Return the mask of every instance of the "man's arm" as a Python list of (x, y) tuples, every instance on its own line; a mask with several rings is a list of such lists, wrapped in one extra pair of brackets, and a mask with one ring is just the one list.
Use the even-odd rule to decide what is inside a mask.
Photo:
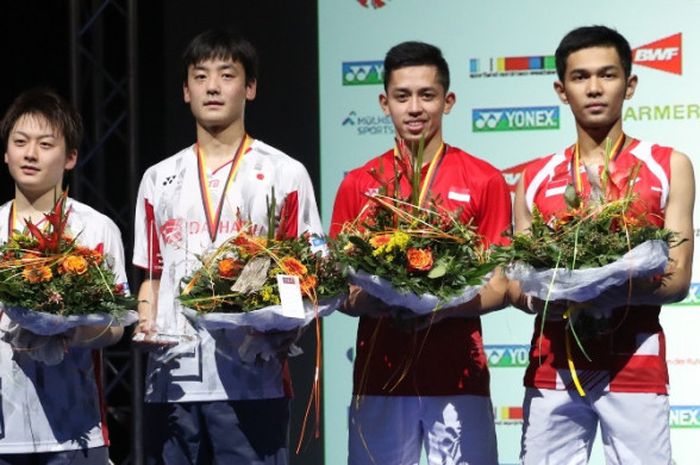
[(112, 345), (118, 342), (121, 338), (123, 334), (123, 326), (117, 326), (88, 325), (90, 326), (80, 326), (75, 329), (68, 342), (69, 346), (86, 349), (98, 349)]
[(139, 289), (138, 298), (138, 305), (139, 321), (134, 334), (143, 333), (145, 338), (157, 334), (156, 323), (158, 295), (160, 284), (160, 279), (145, 279), (142, 283)]

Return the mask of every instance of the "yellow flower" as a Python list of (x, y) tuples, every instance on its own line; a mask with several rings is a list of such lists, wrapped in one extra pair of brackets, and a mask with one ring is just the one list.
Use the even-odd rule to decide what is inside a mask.
[(270, 302), (272, 301), (274, 296), (274, 292), (271, 286), (263, 286), (261, 290), (261, 297), (264, 302)]
[(402, 231), (397, 231), (393, 234), (387, 251), (397, 248), (402, 251), (405, 249), (410, 241), (410, 236)]
[(38, 283), (48, 281), (54, 276), (50, 268), (46, 266), (42, 266), (40, 267), (28, 267), (23, 270), (22, 274), (26, 281), (33, 283)]

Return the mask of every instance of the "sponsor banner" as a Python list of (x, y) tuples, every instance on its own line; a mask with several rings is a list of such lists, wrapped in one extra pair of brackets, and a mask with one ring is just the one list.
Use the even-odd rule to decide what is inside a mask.
[(513, 368), (511, 367), (522, 368), (527, 367), (529, 358), (530, 345), (485, 345), (484, 348), (489, 368)]
[(362, 7), (369, 8), (371, 7), (375, 9), (381, 8), (385, 6), (386, 6), (387, 1), (392, 1), (390, 0), (357, 0), (358, 4), (362, 6)]
[(482, 58), (473, 58), (469, 59), (469, 76), (472, 78), (480, 78), (514, 76), (543, 75), (551, 75), (556, 73), (555, 58), (553, 55), (541, 55), (537, 56), (519, 56)]
[(357, 61), (353, 62), (342, 62), (342, 86), (377, 85), (383, 84), (383, 78), (384, 72), (383, 65), (383, 61)]
[(475, 109), (472, 110), (472, 132), (494, 132), (509, 131), (532, 130), (550, 130), (559, 129), (560, 125), (560, 115), (558, 106), (540, 106), (536, 107), (489, 108)]
[(700, 282), (692, 282), (689, 287), (689, 290), (687, 295), (681, 302), (665, 304), (664, 307), (690, 306), (696, 306), (700, 305)]
[(633, 63), (639, 65), (674, 74), (682, 75), (682, 34), (678, 33), (646, 44), (632, 50), (633, 56)]
[(639, 122), (650, 121), (679, 120), (696, 120), (700, 119), (700, 103), (688, 103), (684, 104), (667, 104), (649, 105), (629, 106), (624, 109), (623, 116), (623, 121), (635, 121)]
[(494, 418), (496, 424), (522, 424), (523, 418), (523, 410), (522, 406), (499, 406), (494, 408)]
[(348, 113), (341, 123), (343, 127), (353, 129), (356, 134), (361, 136), (368, 135), (393, 135), (395, 131), (391, 118), (382, 113), (370, 114), (359, 114), (353, 110)]
[(670, 406), (669, 424), (671, 428), (683, 429), (700, 428), (700, 405), (693, 406)]

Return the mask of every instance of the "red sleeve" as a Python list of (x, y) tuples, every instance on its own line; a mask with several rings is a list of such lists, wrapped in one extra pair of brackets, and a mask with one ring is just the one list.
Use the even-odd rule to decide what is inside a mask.
[(158, 233), (155, 219), (154, 208), (152, 204), (145, 199), (146, 229), (147, 233), (148, 255), (148, 267), (152, 274), (154, 279), (158, 279), (160, 277), (162, 270), (162, 257), (160, 251), (160, 246), (158, 238)]
[(276, 239), (294, 238), (298, 236), (299, 232), (298, 223), (299, 225), (298, 214), (299, 210), (298, 193), (297, 191), (290, 192), (285, 198), (283, 205), (280, 211), (280, 219), (278, 228), (276, 232)]
[(506, 181), (502, 175), (499, 173), (490, 178), (482, 190), (480, 198), (479, 213), (479, 220), (477, 224), (477, 230), (484, 239), (486, 247), (492, 244), (503, 245), (508, 244), (509, 238), (504, 235), (511, 230), (512, 213), (511, 210), (511, 196)]
[(335, 238), (340, 232), (344, 224), (355, 220), (360, 212), (361, 204), (361, 193), (359, 189), (353, 172), (351, 172), (342, 181), (338, 189), (335, 200), (330, 227), (329, 236)]

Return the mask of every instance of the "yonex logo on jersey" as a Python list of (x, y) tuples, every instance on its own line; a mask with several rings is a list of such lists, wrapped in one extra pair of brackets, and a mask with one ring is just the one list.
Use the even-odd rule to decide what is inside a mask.
[(700, 428), (700, 406), (671, 406), (670, 408), (669, 421), (670, 428)]
[(383, 83), (384, 70), (383, 61), (359, 61), (355, 62), (342, 62), (342, 86), (365, 85), (375, 85)]
[(166, 177), (162, 184), (164, 186), (168, 185), (172, 183), (176, 176), (175, 175), (171, 175)]
[(636, 48), (633, 51), (633, 63), (640, 65), (675, 74), (682, 75), (682, 34), (678, 33), (673, 35), (654, 41)]
[(491, 132), (525, 130), (538, 130), (559, 129), (560, 121), (559, 106), (544, 106), (540, 107), (520, 107), (508, 108), (472, 109), (472, 132)]
[(528, 365), (529, 355), (529, 345), (485, 345), (484, 348), (488, 365), (489, 367), (496, 368), (526, 367)]

